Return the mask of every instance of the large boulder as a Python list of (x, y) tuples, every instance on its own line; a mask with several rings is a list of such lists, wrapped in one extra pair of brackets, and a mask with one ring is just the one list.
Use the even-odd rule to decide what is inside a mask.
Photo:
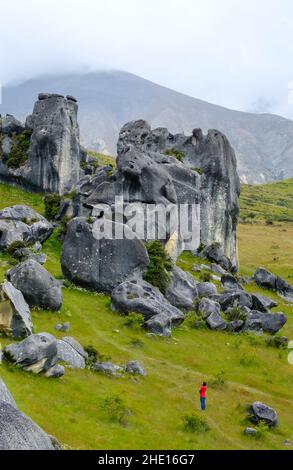
[(275, 307), (279, 304), (273, 300), (265, 296), (259, 294), (253, 293), (252, 295), (253, 309), (256, 310), (263, 312), (269, 312), (270, 309)]
[(0, 247), (5, 249), (15, 242), (24, 242), (30, 244), (32, 244), (37, 241), (43, 243), (51, 234), (53, 230), (53, 226), (46, 219), (31, 208), (24, 205), (15, 205), (17, 206), (8, 207), (0, 211)]
[(178, 267), (174, 267), (170, 279), (170, 281), (166, 290), (166, 297), (169, 302), (176, 307), (180, 309), (187, 310), (191, 309), (194, 301), (197, 296), (197, 283), (192, 275), (184, 271)]
[(242, 290), (234, 291), (235, 290), (232, 291), (226, 291), (223, 293), (216, 296), (215, 295), (215, 300), (217, 300), (220, 304), (223, 310), (227, 310), (229, 308), (237, 307), (241, 308), (243, 307), (247, 307), (251, 309), (253, 304), (252, 301), (252, 295)]
[(245, 330), (254, 331), (265, 332), (271, 334), (275, 334), (283, 327), (287, 320), (286, 316), (282, 312), (276, 313), (266, 313), (254, 310), (253, 310), (246, 314), (246, 319), (244, 327)]
[(33, 334), (19, 343), (14, 343), (9, 345), (4, 348), (4, 357), (9, 361), (21, 367), (26, 371), (32, 372), (37, 374), (42, 372), (46, 372), (51, 368), (57, 364), (58, 358), (57, 342), (55, 338), (48, 333), (41, 333), (37, 334)]
[(7, 272), (7, 277), (12, 284), (19, 290), (21, 291), (25, 299), (30, 306), (53, 310), (59, 310), (62, 304), (62, 294), (61, 283), (54, 278), (44, 267), (32, 259), (28, 259), (28, 260), (14, 267)]
[(204, 319), (206, 320), (211, 314), (215, 314), (220, 315), (221, 309), (221, 307), (219, 303), (214, 301), (214, 300), (207, 298), (202, 298), (199, 303), (198, 308), (199, 311), (203, 318)]
[(229, 271), (234, 271), (236, 270), (236, 266), (232, 264), (231, 260), (226, 256), (220, 243), (216, 242), (204, 247), (204, 249), (198, 253), (201, 257), (206, 258), (211, 261), (211, 262), (216, 263), (221, 266), (224, 270)]
[(289, 284), (282, 278), (273, 274), (264, 268), (258, 268), (255, 272), (253, 277), (255, 281), (260, 287), (271, 290), (276, 291), (279, 296), (290, 302), (293, 302), (293, 286)]
[(84, 349), (77, 340), (71, 337), (63, 337), (62, 339), (57, 341), (57, 347), (58, 361), (64, 362), (69, 365), (73, 368), (77, 368), (84, 369), (85, 367), (85, 362), (88, 356), (88, 355)]
[[(127, 226), (113, 222), (107, 219), (96, 219), (93, 223), (84, 218), (77, 218), (69, 223), (66, 236), (63, 246), (61, 262), (63, 272), (66, 278), (76, 284), (97, 291), (111, 292), (116, 286), (131, 276), (141, 277), (143, 273), (146, 269), (149, 261), (147, 252), (143, 242), (136, 237)], [(103, 229), (111, 235), (101, 239), (96, 234)], [(122, 234), (121, 238), (117, 238), (113, 235), (117, 230)]]
[(3, 381), (0, 376), (0, 402), (5, 402), (15, 407), (16, 407), (16, 403), (13, 397)]
[(257, 424), (261, 421), (268, 425), (269, 427), (273, 427), (277, 426), (278, 422), (278, 417), (276, 411), (271, 407), (261, 402), (255, 401), (251, 406), (249, 410), (250, 416), (251, 421), (255, 424)]
[(215, 285), (211, 282), (202, 282), (197, 285), (198, 295), (200, 298), (205, 297), (209, 298), (214, 296), (217, 295), (217, 289)]
[(221, 282), (224, 288), (230, 290), (243, 290), (243, 288), (241, 285), (233, 275), (229, 274), (223, 274), (221, 278)]
[(77, 112), (78, 108), (76, 100), (56, 94), (48, 94), (42, 93), (35, 104), (32, 115), (28, 116), (26, 123), (26, 127), (32, 131), (29, 152), (29, 158), (27, 163), (28, 169), (26, 180), (33, 186), (43, 190), (60, 194), (68, 193), (76, 184), (80, 178), (81, 173), (80, 168), (80, 158), (81, 150), (79, 142), (79, 129), (77, 121)]
[(12, 450), (16, 451), (23, 450), (54, 450), (51, 438), (35, 423), (13, 405), (4, 401), (0, 401), (0, 450)]
[(29, 308), (21, 292), (14, 287), (11, 283), (6, 280), (0, 286), (0, 331), (10, 335), (15, 339), (19, 339), (31, 335), (33, 326)]
[(158, 289), (145, 281), (138, 281), (134, 279), (134, 280), (124, 282), (115, 288), (111, 294), (112, 304), (114, 308), (125, 314), (132, 312), (142, 313), (146, 321), (146, 326), (153, 332), (157, 334), (170, 335), (170, 327), (183, 321), (184, 317), (183, 313), (177, 308), (170, 304), (164, 297)]
[(16, 134), (21, 134), (25, 129), (24, 125), (12, 115), (8, 114), (7, 115), (1, 118), (1, 115), (0, 118), (0, 133), (4, 134), (5, 135), (12, 136)]

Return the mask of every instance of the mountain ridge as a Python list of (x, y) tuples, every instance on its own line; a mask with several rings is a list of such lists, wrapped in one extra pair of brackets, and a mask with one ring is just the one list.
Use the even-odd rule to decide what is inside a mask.
[(233, 110), (198, 99), (170, 89), (124, 71), (101, 71), (84, 74), (53, 75), (33, 78), (17, 84), (7, 86), (3, 88), (3, 103), (0, 107), (0, 114), (10, 113), (21, 119), (32, 111), (31, 106), (39, 92), (55, 92), (74, 95), (78, 99), (79, 109), (79, 119), (82, 141), (85, 146), (106, 153), (115, 154), (119, 131), (124, 123), (136, 119), (143, 118), (150, 122), (153, 127), (166, 127), (173, 133), (183, 132), (187, 134), (199, 126), (205, 133), (210, 129), (217, 129), (226, 134), (235, 150), (237, 158), (239, 174), (242, 182), (254, 184), (292, 177), (293, 173), (293, 121), (277, 115), (266, 113), (262, 114)]

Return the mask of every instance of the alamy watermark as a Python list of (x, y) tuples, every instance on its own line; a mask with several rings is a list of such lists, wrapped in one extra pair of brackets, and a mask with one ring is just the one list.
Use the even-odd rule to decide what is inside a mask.
[(144, 241), (159, 240), (167, 241), (172, 235), (177, 234), (180, 239), (184, 244), (185, 249), (196, 249), (200, 243), (200, 204), (160, 204), (124, 203), (123, 197), (116, 195), (114, 205), (102, 204), (95, 206), (93, 213), (93, 223), (92, 230), (93, 236), (97, 239), (132, 239), (137, 238)]

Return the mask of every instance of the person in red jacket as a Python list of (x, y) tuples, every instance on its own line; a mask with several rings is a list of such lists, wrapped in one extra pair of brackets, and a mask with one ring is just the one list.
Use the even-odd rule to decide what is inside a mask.
[(206, 407), (206, 393), (207, 387), (206, 382), (203, 382), (201, 387), (199, 391), (200, 397), (201, 410), (204, 411)]

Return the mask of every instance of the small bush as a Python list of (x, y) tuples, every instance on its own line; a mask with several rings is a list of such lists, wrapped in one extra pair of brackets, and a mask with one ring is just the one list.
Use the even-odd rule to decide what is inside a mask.
[(107, 361), (111, 360), (111, 357), (100, 354), (98, 350), (92, 345), (87, 345), (89, 346), (84, 347), (85, 351), (88, 353), (88, 357), (86, 361), (87, 366), (91, 368), (96, 362), (100, 362)]
[(167, 156), (172, 156), (176, 158), (177, 160), (182, 161), (185, 155), (184, 152), (176, 149), (169, 149), (164, 152), (164, 154)]
[(209, 384), (211, 388), (223, 388), (226, 384), (226, 380), (225, 373), (222, 369), (212, 380), (210, 380)]
[(207, 272), (202, 272), (204, 273), (201, 273), (199, 277), (201, 282), (210, 282), (211, 280), (211, 273)]
[(185, 431), (200, 434), (202, 434), (206, 432), (210, 429), (206, 421), (203, 417), (200, 417), (194, 413), (194, 414), (190, 415), (187, 415), (182, 418), (183, 422), (183, 427)]
[(15, 241), (10, 244), (7, 249), (8, 254), (13, 255), (14, 252), (19, 249), (24, 248), (27, 246), (27, 243), (23, 241), (19, 240), (20, 241)]
[(102, 406), (103, 408), (106, 412), (110, 420), (119, 423), (120, 425), (124, 425), (127, 424), (126, 417), (130, 415), (130, 410), (128, 409), (127, 408), (125, 403), (123, 399), (118, 395), (104, 399)]
[(61, 199), (61, 197), (57, 194), (46, 194), (44, 198), (45, 212), (45, 214), (46, 218), (50, 220), (54, 220), (60, 209)]
[(268, 347), (271, 347), (279, 349), (285, 349), (288, 347), (288, 343), (289, 341), (287, 337), (281, 336), (271, 336), (273, 337), (268, 337), (265, 342)]
[(245, 315), (238, 306), (235, 306), (231, 308), (231, 310), (226, 311), (225, 315), (228, 321), (235, 321), (240, 320), (244, 321), (246, 320), (246, 316)]
[(149, 256), (150, 262), (147, 270), (144, 276), (144, 280), (148, 282), (159, 289), (164, 295), (169, 282), (170, 276), (169, 272), (173, 269), (173, 265), (171, 261), (167, 256), (165, 252), (162, 244), (159, 240), (155, 240), (146, 244), (146, 246)]
[(241, 366), (247, 367), (252, 366), (257, 364), (257, 362), (255, 354), (251, 354), (247, 353), (241, 356), (240, 361), (239, 360)]
[(274, 221), (271, 219), (266, 219), (265, 221), (266, 225), (274, 225)]
[(143, 326), (144, 322), (144, 317), (142, 314), (134, 312), (130, 312), (127, 316), (124, 324), (129, 327), (134, 328), (140, 328)]
[(10, 153), (7, 160), (7, 167), (16, 169), (19, 168), (27, 161), (31, 135), (31, 132), (26, 130), (21, 134), (17, 135), (13, 137), (13, 142)]

